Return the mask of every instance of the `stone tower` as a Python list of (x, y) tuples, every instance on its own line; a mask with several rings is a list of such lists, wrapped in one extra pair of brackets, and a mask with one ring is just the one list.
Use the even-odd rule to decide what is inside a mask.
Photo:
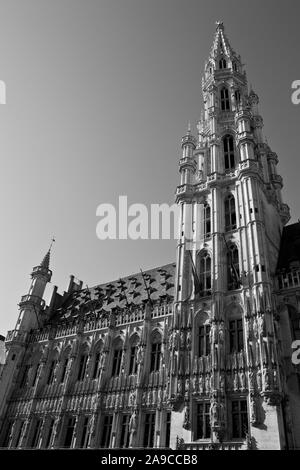
[(218, 446), (223, 442), (245, 440), (253, 447), (264, 448), (284, 448), (287, 440), (282, 400), (285, 393), (284, 371), (281, 364), (274, 279), (283, 227), (289, 221), (289, 209), (281, 198), (282, 178), (276, 172), (277, 156), (263, 140), (263, 121), (258, 108), (259, 99), (254, 91), (248, 87), (247, 78), (240, 56), (233, 50), (225, 34), (223, 22), (217, 22), (213, 46), (206, 64), (202, 84), (204, 108), (197, 126), (198, 134), (195, 138), (189, 130), (182, 140), (182, 155), (179, 166), (181, 180), (176, 192), (176, 200), (180, 207), (180, 236), (177, 248), (175, 294), (172, 340), (173, 357), (170, 378), (169, 400), (173, 403), (172, 426), (172, 437), (187, 442), (211, 440)]
[[(2, 422), (9, 397), (14, 388), (22, 363), (31, 331), (44, 325), (45, 301), (43, 297), (47, 283), (51, 280), (52, 273), (49, 268), (50, 258), (50, 248), (38, 266), (34, 267), (31, 276), (32, 279), (29, 291), (27, 295), (22, 296), (19, 306), (20, 310), (17, 322), (14, 330), (9, 333), (6, 338), (6, 346), (8, 350), (5, 366), (1, 377), (0, 398), (0, 414), (1, 418), (0, 427)], [(29, 367), (26, 366), (24, 370), (24, 382), (30, 372)]]

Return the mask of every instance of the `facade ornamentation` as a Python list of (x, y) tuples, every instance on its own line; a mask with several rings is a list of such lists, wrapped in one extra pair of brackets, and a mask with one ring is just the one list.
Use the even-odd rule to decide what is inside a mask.
[[(86, 448), (165, 447), (181, 449), (300, 448), (300, 437), (296, 431), (300, 426), (300, 391), (295, 382), (300, 370), (286, 362), (291, 350), (287, 338), (300, 337), (300, 262), (290, 248), (300, 237), (300, 224), (285, 226), (289, 219), (289, 207), (282, 202), (282, 179), (277, 173), (278, 157), (264, 141), (262, 133), (263, 121), (258, 108), (259, 98), (249, 87), (241, 58), (233, 50), (226, 36), (223, 23), (218, 21), (212, 49), (205, 67), (203, 82), (204, 109), (197, 127), (198, 137), (193, 137), (191, 127), (181, 140), (182, 155), (179, 161), (180, 182), (176, 192), (176, 201), (180, 208), (181, 234), (178, 241), (176, 262), (112, 282), (85, 289), (72, 275), (67, 291), (60, 296), (55, 287), (49, 306), (43, 299), (46, 286), (51, 279), (50, 249), (39, 265), (33, 269), (29, 294), (22, 298), (17, 326), (6, 337), (7, 358), (0, 377), (0, 447), (17, 448), (39, 448), (82, 447)], [(193, 244), (187, 248), (188, 227), (193, 227)]]

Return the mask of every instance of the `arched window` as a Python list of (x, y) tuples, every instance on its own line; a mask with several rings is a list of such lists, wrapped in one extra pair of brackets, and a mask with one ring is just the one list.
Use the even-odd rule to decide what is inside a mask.
[(94, 348), (93, 354), (92, 371), (91, 375), (92, 379), (97, 379), (99, 376), (100, 368), (101, 356), (101, 352), (103, 345), (102, 341), (101, 340), (97, 342)]
[(241, 95), (239, 90), (236, 90), (234, 96), (235, 94), (235, 98), (236, 106), (238, 107), (240, 104), (241, 99)]
[(234, 142), (233, 137), (234, 136), (232, 136), (228, 134), (223, 137), (223, 143), (224, 161), (225, 171), (227, 170), (231, 170), (235, 168)]
[(243, 329), (243, 325), (242, 318), (237, 318), (229, 321), (229, 343), (230, 353), (239, 352), (243, 350), (244, 346)]
[(210, 325), (208, 316), (206, 313), (204, 317), (202, 313), (200, 318), (196, 318), (195, 329), (195, 353), (198, 357), (207, 356), (210, 354)]
[(115, 345), (113, 352), (112, 374), (113, 378), (115, 376), (118, 376), (120, 373), (121, 364), (122, 356), (122, 342), (120, 339)]
[(52, 361), (51, 359), (49, 370), (48, 372), (47, 385), (51, 385), (53, 383), (54, 379), (54, 374), (57, 363), (57, 362), (54, 358)]
[(219, 68), (221, 69), (225, 69), (227, 68), (227, 64), (225, 59), (223, 58), (219, 60)]
[(85, 377), (86, 370), (87, 364), (88, 354), (87, 356), (87, 351), (85, 351), (81, 353), (79, 363), (78, 375), (77, 379), (78, 381), (82, 381)]
[(161, 352), (161, 337), (158, 333), (153, 336), (151, 343), (151, 357), (150, 368), (150, 372), (159, 371)]
[(100, 350), (96, 351), (94, 360), (93, 369), (92, 378), (94, 379), (98, 378), (101, 355)]
[(236, 221), (235, 199), (233, 195), (229, 195), (225, 200), (225, 231), (228, 231), (235, 230), (237, 226)]
[(236, 62), (233, 62), (233, 69), (236, 73), (238, 71)]
[(69, 362), (70, 352), (71, 354), (71, 348), (69, 347), (67, 347), (62, 354), (60, 362), (60, 372), (59, 370), (60, 378), (60, 383), (64, 383), (66, 376), (68, 366)]
[(228, 89), (225, 87), (221, 89), (221, 110), (223, 111), (230, 110), (230, 106), (229, 93)]
[(227, 257), (227, 280), (228, 290), (232, 290), (237, 289), (240, 287), (240, 281), (239, 258), (239, 254), (236, 245), (232, 244), (229, 248), (228, 250)]
[(137, 338), (136, 334), (130, 343), (130, 347), (129, 354), (130, 354), (129, 361), (129, 373), (130, 375), (138, 373), (137, 372), (138, 364), (137, 360), (138, 344), (138, 336)]
[(199, 266), (200, 276), (199, 276), (201, 292), (203, 296), (208, 295), (211, 293), (211, 258), (208, 252), (204, 252), (200, 254), (200, 268)]
[(297, 311), (297, 310), (288, 306), (289, 317), (290, 321), (291, 332), (293, 340), (300, 340), (300, 315)]
[(204, 238), (206, 238), (210, 236), (211, 234), (211, 212), (210, 207), (206, 202), (204, 205)]

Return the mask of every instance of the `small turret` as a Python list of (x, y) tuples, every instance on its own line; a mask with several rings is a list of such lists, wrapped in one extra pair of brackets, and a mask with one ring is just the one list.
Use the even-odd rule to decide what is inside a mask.
[(189, 123), (187, 132), (182, 138), (182, 157), (179, 163), (179, 170), (181, 174), (181, 184), (190, 184), (192, 177), (196, 170), (196, 163), (194, 159), (194, 151), (196, 148), (196, 138), (192, 135), (191, 130), (190, 124)]
[(29, 291), (27, 295), (22, 296), (21, 301), (19, 304), (20, 309), (20, 313), (16, 328), (17, 329), (27, 330), (31, 328), (35, 328), (41, 326), (40, 321), (40, 313), (45, 309), (45, 302), (43, 298), (47, 283), (51, 281), (52, 272), (49, 268), (51, 250), (54, 239), (53, 239), (50, 247), (40, 264), (33, 268), (31, 275), (32, 281)]

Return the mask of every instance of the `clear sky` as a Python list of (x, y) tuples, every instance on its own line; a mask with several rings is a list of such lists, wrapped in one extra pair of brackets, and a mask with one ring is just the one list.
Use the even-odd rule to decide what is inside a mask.
[(179, 181), (180, 140), (190, 120), (194, 129), (202, 107), (201, 75), (212, 44), (216, 20), (223, 20), (231, 45), (242, 57), (251, 84), (260, 97), (260, 110), (265, 122), (264, 132), (272, 149), (278, 153), (280, 160), (278, 171), (284, 178), (284, 199), (291, 207), (292, 223), (300, 218), (299, 151), (300, 107), (291, 104), (291, 83), (300, 78), (300, 6), (299, 1), (276, 2), (268, 0), (90, 0), (0, 0), (0, 79), (7, 84), (7, 105), (0, 105), (0, 173), (1, 245), (0, 286), (1, 290), (0, 335), (15, 327), (20, 297), (29, 291), (31, 268), (39, 263), (47, 250), (53, 233), (56, 237), (51, 263), (53, 285), (58, 285), (60, 293), (67, 288), (70, 273), (92, 285), (170, 262), (175, 261), (175, 241), (99, 241), (96, 236), (96, 207), (103, 202), (117, 204), (119, 195), (128, 195), (128, 203), (173, 203), (175, 188)]

